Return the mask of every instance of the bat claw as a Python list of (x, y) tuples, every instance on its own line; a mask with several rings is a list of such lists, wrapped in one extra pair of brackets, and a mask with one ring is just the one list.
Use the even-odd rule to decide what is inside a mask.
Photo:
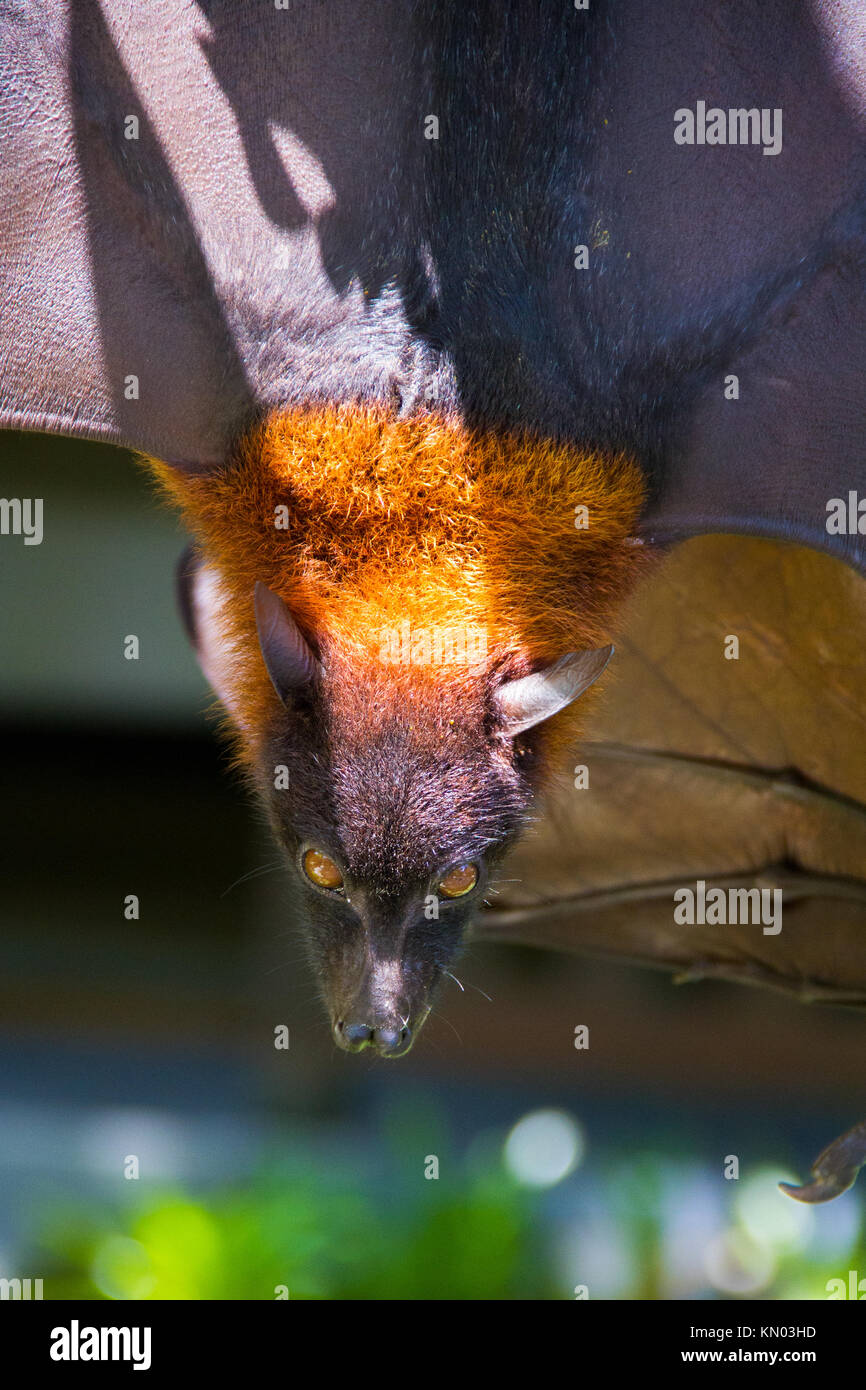
[(782, 1182), (778, 1184), (780, 1189), (795, 1200), (808, 1203), (821, 1203), (832, 1200), (841, 1195), (852, 1187), (860, 1170), (866, 1163), (866, 1120), (832, 1142), (815, 1160), (811, 1168), (812, 1182), (801, 1186)]

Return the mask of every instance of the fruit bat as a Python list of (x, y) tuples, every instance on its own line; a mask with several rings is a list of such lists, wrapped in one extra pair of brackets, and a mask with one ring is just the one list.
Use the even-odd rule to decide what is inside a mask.
[[(746, 1), (709, 14), (676, 0), (651, 16), (637, 0), (588, 6), (296, 3), (241, 7), (218, 0), (48, 0), (1, 5), (0, 416), (3, 426), (111, 441), (143, 455), (195, 538), (178, 571), (181, 612), (205, 672), (223, 702), (236, 751), (294, 867), (292, 890), (340, 1047), (405, 1053), (466, 933), (615, 954), (861, 1004), (866, 998), (860, 657), (866, 560), (866, 74), (860, 6)], [(676, 894), (784, 893), (791, 926), (767, 935), (765, 920), (675, 919)], [(804, 1200), (822, 1200), (849, 1185), (866, 1156), (862, 1125), (822, 1154)], [(518, 888), (483, 906), (507, 852), (524, 875)], [(621, 674), (588, 695), (623, 631)], [(581, 773), (560, 793), (576, 745)], [(806, 597), (814, 615), (791, 630)]]

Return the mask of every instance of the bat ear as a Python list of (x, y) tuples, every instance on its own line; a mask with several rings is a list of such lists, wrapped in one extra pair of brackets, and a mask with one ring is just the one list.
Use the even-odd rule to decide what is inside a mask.
[(506, 683), (497, 691), (496, 700), (502, 721), (502, 729), (508, 736), (514, 736), (544, 721), (570, 704), (592, 685), (605, 668), (614, 651), (614, 647), (609, 645), (601, 648), (569, 653), (550, 666), (538, 672)]
[(296, 695), (315, 686), (321, 674), (320, 664), (297, 625), (286, 604), (262, 583), (256, 582), (254, 599), (257, 630), (262, 656), (274, 687), (281, 700), (286, 704)]
[(226, 636), (224, 613), (227, 596), (218, 570), (203, 559), (191, 544), (182, 554), (176, 570), (176, 592), (178, 605), (183, 624), (204, 675), (223, 704), (241, 727), (246, 725), (236, 697), (234, 674), (237, 663), (233, 643)]

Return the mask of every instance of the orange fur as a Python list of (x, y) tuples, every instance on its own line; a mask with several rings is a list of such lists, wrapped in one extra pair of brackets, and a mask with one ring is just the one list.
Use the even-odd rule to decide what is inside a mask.
[[(158, 462), (147, 461), (184, 516), (208, 559), (216, 564), (228, 589), (227, 634), (240, 644), (239, 697), (251, 728), (262, 727), (275, 700), (256, 640), (252, 595), (258, 579), (286, 600), (300, 626), (322, 651), (401, 702), (426, 689), (451, 689), (455, 701), (469, 693), (481, 675), (444, 658), (439, 666), (383, 666), (383, 634), (409, 622), (411, 631), (482, 630), (488, 647), (484, 668), (516, 677), (569, 651), (610, 641), (614, 614), (644, 562), (642, 552), (629, 542), (644, 495), (643, 475), (629, 459), (592, 454), (529, 435), (477, 433), (432, 411), (401, 421), (382, 408), (311, 407), (274, 415), (243, 438), (225, 468), (215, 475), (185, 476)], [(582, 503), (590, 511), (588, 529), (575, 528), (575, 508)], [(274, 526), (279, 507), (287, 508), (288, 529)]]

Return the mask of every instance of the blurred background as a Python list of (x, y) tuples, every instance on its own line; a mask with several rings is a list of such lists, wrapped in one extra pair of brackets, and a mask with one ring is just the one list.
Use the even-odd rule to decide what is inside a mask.
[[(517, 948), (472, 945), (418, 1044), (399, 1064), (335, 1051), (297, 931), (283, 910), (279, 857), (215, 737), (208, 693), (174, 612), (174, 567), (185, 537), (131, 456), (103, 446), (7, 433), (0, 436), (0, 496), (44, 498), (44, 543), (0, 537), (0, 856), (0, 1278), (42, 1278), (45, 1298), (498, 1298), (825, 1299), (829, 1279), (866, 1281), (863, 1198), (857, 1187), (827, 1207), (805, 1208), (777, 1192), (778, 1180), (803, 1181), (818, 1150), (862, 1116), (863, 1020), (841, 1008), (809, 1008), (778, 995), (712, 981), (679, 989), (665, 973)], [(124, 660), (124, 638), (138, 636), (140, 659)], [(575, 1027), (589, 1026), (590, 1049), (574, 1048)], [(141, 903), (137, 920), (123, 911), (131, 894)], [(288, 1029), (288, 1048), (274, 1046), (277, 1029)]]

